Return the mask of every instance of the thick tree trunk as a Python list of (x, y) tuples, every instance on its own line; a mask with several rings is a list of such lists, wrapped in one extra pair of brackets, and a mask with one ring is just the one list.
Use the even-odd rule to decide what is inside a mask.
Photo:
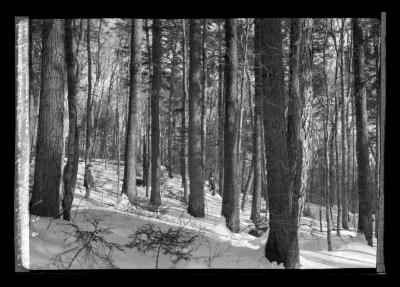
[(353, 58), (355, 101), (357, 135), (357, 154), (358, 176), (359, 211), (358, 231), (364, 233), (369, 246), (373, 244), (372, 239), (372, 201), (371, 192), (368, 181), (369, 173), (368, 135), (367, 126), (366, 90), (366, 82), (364, 70), (365, 66), (363, 44), (364, 46), (364, 41), (361, 28), (359, 25), (358, 18), (352, 18), (353, 36)]
[(283, 262), (286, 266), (288, 256), (289, 230), (289, 212), (290, 208), (289, 201), (290, 193), (287, 179), (289, 176), (289, 166), (287, 148), (285, 109), (284, 82), (284, 74), (282, 54), (282, 46), (281, 19), (276, 18), (261, 19), (261, 32), (264, 37), (262, 44), (262, 67), (268, 67), (268, 71), (264, 68), (262, 73), (265, 97), (264, 106), (264, 116), (266, 161), (268, 188), (268, 199), (269, 203), (270, 225), (269, 235), (265, 250), (266, 257), (271, 261), (275, 261), (279, 264)]
[(238, 119), (238, 106), (237, 83), (238, 55), (237, 57), (237, 26), (236, 19), (231, 18), (225, 20), (225, 39), (226, 43), (225, 66), (225, 116), (224, 151), (224, 187), (222, 201), (222, 210), (221, 214), (226, 218), (226, 225), (232, 232), (236, 233), (240, 232), (239, 203), (240, 190), (237, 184), (238, 172), (237, 150), (238, 140), (238, 133), (236, 123)]
[(204, 176), (202, 166), (201, 143), (201, 89), (201, 35), (200, 20), (196, 19), (190, 19), (190, 55), (189, 78), (189, 166), (190, 188), (188, 210), (189, 214), (195, 217), (204, 217), (204, 190), (203, 186)]
[(161, 40), (161, 25), (159, 19), (153, 19), (152, 34), (153, 38), (152, 49), (152, 59), (153, 65), (152, 86), (151, 109), (151, 188), (150, 203), (155, 206), (161, 206), (160, 183), (160, 168), (161, 164), (160, 159), (160, 138), (159, 115), (159, 106), (161, 86), (161, 57), (162, 53)]
[(131, 44), (130, 82), (129, 104), (128, 121), (126, 131), (124, 177), (122, 190), (127, 196), (132, 205), (134, 201), (134, 197), (137, 197), (136, 180), (136, 170), (137, 148), (137, 142), (140, 137), (138, 134), (138, 108), (141, 91), (141, 81), (142, 73), (141, 69), (142, 53), (142, 19), (132, 19)]
[(379, 136), (381, 141), (380, 146), (380, 151), (379, 184), (379, 190), (378, 227), (377, 258), (377, 272), (381, 273), (385, 273), (384, 245), (384, 174), (385, 136), (386, 94), (386, 13), (382, 13), (381, 16), (381, 79), (380, 87), (381, 85), (380, 122), (381, 127)]
[(67, 154), (67, 162), (64, 168), (63, 175), (64, 187), (62, 203), (63, 211), (63, 219), (70, 221), (70, 212), (72, 205), (77, 178), (79, 158), (79, 133), (77, 125), (77, 92), (79, 77), (79, 69), (75, 69), (79, 64), (76, 60), (76, 56), (74, 55), (73, 46), (72, 19), (65, 19), (65, 47), (67, 71), (68, 99), (69, 125), (69, 131), (66, 150)]
[(64, 95), (65, 91), (64, 26), (64, 20), (43, 20), (42, 43), (42, 66), (40, 104), (36, 161), (32, 197), (30, 203), (30, 210), (31, 214), (40, 216), (60, 218), (59, 206), (60, 202), (59, 197), (59, 188), (61, 180), (61, 173), (63, 138)]

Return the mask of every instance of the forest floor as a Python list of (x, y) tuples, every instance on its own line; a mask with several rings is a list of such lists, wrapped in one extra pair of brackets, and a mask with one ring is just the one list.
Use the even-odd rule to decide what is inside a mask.
[[(149, 199), (145, 197), (146, 187), (137, 187), (138, 196), (136, 205), (131, 205), (126, 196), (122, 195), (117, 203), (117, 165), (108, 163), (106, 169), (103, 161), (97, 160), (92, 163), (97, 187), (92, 192), (89, 200), (84, 199), (85, 191), (83, 184), (84, 162), (79, 163), (77, 185), (71, 215), (71, 222), (43, 217), (31, 216), (30, 225), (30, 269), (72, 269), (107, 268), (136, 269), (169, 268), (231, 268), (260, 269), (284, 268), (267, 260), (263, 254), (268, 235), (267, 231), (259, 238), (248, 233), (253, 228), (250, 220), (251, 200), (250, 195), (244, 211), (240, 213), (241, 233), (235, 234), (226, 228), (224, 219), (221, 215), (221, 197), (217, 194), (212, 197), (207, 186), (205, 192), (205, 217), (200, 219), (190, 216), (180, 199), (183, 193), (180, 176), (175, 174), (173, 178), (163, 177), (161, 189), (162, 205), (158, 212), (149, 210), (148, 205)], [(332, 230), (332, 251), (327, 251), (325, 210), (322, 211), (323, 232), (320, 231), (318, 214), (320, 207), (310, 203), (311, 217), (302, 217), (299, 235), (300, 269), (351, 268), (376, 268), (376, 238), (373, 247), (368, 246), (363, 236), (354, 230), (352, 213), (350, 216), (350, 230), (341, 230), (341, 237), (336, 236), (336, 230)], [(154, 248), (141, 253), (137, 247), (130, 248), (125, 245), (132, 241), (130, 235), (147, 224), (152, 224), (154, 231), (164, 239), (175, 231), (187, 231), (186, 235), (193, 238), (190, 246), (182, 247), (181, 254), (190, 254), (187, 259), (174, 262), (172, 254), (164, 254), (163, 249)], [(122, 185), (123, 169), (121, 164), (120, 173), (120, 190)], [(335, 219), (336, 208), (332, 210)], [(265, 201), (262, 209), (265, 213)], [(167, 241), (159, 240), (160, 244)], [(173, 241), (173, 236), (168, 238)]]

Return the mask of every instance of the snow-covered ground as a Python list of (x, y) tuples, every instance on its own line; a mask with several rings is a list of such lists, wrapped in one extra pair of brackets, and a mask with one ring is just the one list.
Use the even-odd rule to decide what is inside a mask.
[[(84, 163), (79, 162), (78, 180), (71, 214), (72, 222), (31, 216), (30, 231), (30, 269), (47, 269), (68, 268), (75, 269), (98, 268), (111, 268), (103, 262), (112, 262), (114, 267), (124, 269), (156, 268), (156, 264), (161, 268), (262, 268), (267, 269), (284, 267), (267, 261), (264, 255), (264, 249), (268, 236), (268, 231), (258, 238), (249, 234), (251, 227), (249, 219), (251, 208), (251, 196), (248, 201), (245, 210), (240, 214), (241, 224), (241, 233), (233, 234), (225, 225), (225, 220), (221, 215), (221, 199), (219, 195), (212, 196), (206, 187), (205, 198), (205, 218), (199, 219), (188, 215), (185, 205), (179, 200), (183, 192), (180, 175), (170, 178), (164, 178), (162, 188), (162, 207), (159, 213), (132, 206), (124, 194), (117, 203), (117, 177), (116, 166), (108, 163), (106, 170), (103, 162), (95, 161), (93, 170), (97, 185), (96, 190), (92, 191), (90, 200), (84, 199), (85, 191), (83, 184)], [(308, 217), (302, 217), (299, 235), (300, 261), (301, 269), (338, 268), (376, 268), (376, 240), (373, 248), (367, 245), (364, 238), (354, 230), (350, 215), (350, 230), (341, 230), (341, 237), (336, 236), (336, 230), (332, 230), (332, 251), (327, 251), (325, 210), (322, 211), (323, 232), (320, 232), (318, 213), (320, 207), (310, 203), (311, 212), (315, 219)], [(132, 241), (131, 235), (139, 228), (150, 223), (165, 232), (170, 228), (181, 229), (196, 237), (187, 250), (191, 249), (192, 254), (187, 261), (181, 260), (174, 264), (170, 255), (156, 250), (150, 250), (143, 254), (137, 248), (115, 247), (110, 251), (109, 247), (111, 243), (123, 245)], [(75, 243), (78, 228), (83, 242), (89, 242), (81, 231), (93, 231), (96, 224), (98, 232), (89, 245)], [(145, 187), (138, 187), (138, 201), (142, 206), (150, 201), (145, 196)], [(120, 189), (122, 185), (123, 168), (121, 165), (120, 174)], [(335, 207), (332, 212), (335, 219)], [(95, 252), (101, 257), (96, 257)]]

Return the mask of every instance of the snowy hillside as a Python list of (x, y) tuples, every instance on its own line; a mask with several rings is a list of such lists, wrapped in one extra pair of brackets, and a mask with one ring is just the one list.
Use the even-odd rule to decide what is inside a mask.
[[(180, 198), (183, 193), (180, 176), (176, 175), (172, 178), (165, 178), (162, 188), (162, 205), (158, 211), (150, 210), (145, 193), (145, 187), (138, 187), (138, 198), (136, 207), (131, 205), (124, 194), (117, 203), (117, 178), (116, 167), (108, 162), (106, 171), (103, 162), (95, 161), (93, 170), (97, 185), (96, 190), (92, 191), (90, 200), (84, 199), (83, 175), (84, 164), (80, 162), (77, 185), (70, 222), (48, 218), (31, 217), (30, 232), (30, 269), (56, 269), (119, 268), (123, 269), (150, 268), (200, 268), (284, 268), (267, 260), (264, 255), (264, 248), (268, 235), (268, 231), (258, 238), (248, 233), (251, 228), (250, 220), (251, 196), (241, 216), (241, 233), (233, 234), (225, 225), (225, 220), (221, 215), (221, 199), (219, 195), (212, 196), (206, 187), (205, 198), (205, 218), (199, 219), (189, 216)], [(301, 268), (307, 269), (322, 268), (376, 268), (376, 241), (373, 248), (366, 244), (364, 238), (355, 232), (351, 221), (351, 229), (347, 231), (341, 230), (341, 237), (336, 237), (336, 230), (332, 230), (332, 252), (327, 251), (325, 220), (323, 216), (323, 232), (320, 232), (318, 213), (319, 206), (310, 205), (311, 212), (315, 218), (303, 217), (299, 235), (300, 257)], [(142, 252), (138, 247), (129, 246), (135, 232), (144, 227), (151, 228), (160, 243)], [(171, 250), (166, 252), (162, 247), (163, 240), (174, 240), (178, 237), (167, 237), (178, 232), (191, 242), (188, 246), (181, 245), (180, 252), (172, 254)], [(141, 237), (142, 243), (150, 238), (149, 232)], [(122, 185), (123, 167), (121, 165), (120, 176), (120, 188)], [(181, 260), (173, 261), (180, 256)], [(151, 229), (141, 229), (147, 232)]]

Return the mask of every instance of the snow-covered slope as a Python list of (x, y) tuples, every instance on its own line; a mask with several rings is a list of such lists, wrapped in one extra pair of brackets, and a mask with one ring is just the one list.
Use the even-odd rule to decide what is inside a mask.
[[(206, 186), (205, 199), (205, 218), (199, 219), (188, 215), (185, 205), (179, 200), (183, 193), (180, 175), (163, 179), (161, 213), (146, 210), (145, 187), (138, 187), (138, 197), (139, 207), (132, 206), (124, 194), (117, 203), (117, 177), (116, 166), (108, 163), (106, 170), (102, 162), (94, 161), (94, 175), (97, 181), (97, 189), (92, 192), (89, 200), (84, 199), (83, 174), (84, 168), (83, 163), (79, 164), (77, 187), (71, 214), (72, 223), (60, 219), (42, 218), (31, 216), (30, 233), (30, 255), (31, 269), (44, 269), (69, 268), (73, 269), (100, 268), (111, 268), (100, 258), (90, 258), (90, 252), (81, 244), (76, 242), (76, 229), (87, 231), (100, 230), (97, 234), (100, 238), (91, 246), (104, 257), (110, 259), (115, 268), (155, 268), (157, 263), (159, 268), (283, 268), (267, 260), (264, 255), (264, 249), (268, 236), (268, 231), (258, 238), (248, 234), (251, 228), (249, 219), (251, 207), (251, 195), (244, 211), (240, 213), (241, 223), (241, 233), (233, 234), (225, 225), (225, 218), (221, 216), (221, 199), (219, 195), (212, 196)], [(332, 241), (333, 251), (327, 252), (325, 219), (323, 216), (323, 232), (319, 231), (319, 223), (317, 219), (303, 217), (299, 235), (300, 257), (301, 268), (348, 268), (359, 267), (375, 268), (376, 247), (366, 245), (365, 240), (353, 230), (341, 231), (341, 237), (336, 237), (336, 231), (332, 230)], [(116, 246), (110, 251), (101, 241), (123, 245), (131, 241), (130, 237), (138, 228), (150, 223), (164, 231), (172, 227), (184, 230), (197, 237), (191, 246), (192, 255), (187, 261), (181, 260), (174, 264), (170, 255), (151, 250), (144, 254), (139, 252), (137, 248), (129, 248), (123, 247), (120, 251)], [(310, 205), (310, 208), (315, 217), (318, 213), (318, 206)], [(121, 167), (120, 189), (122, 185), (123, 167)], [(87, 242), (82, 234), (83, 242)]]

